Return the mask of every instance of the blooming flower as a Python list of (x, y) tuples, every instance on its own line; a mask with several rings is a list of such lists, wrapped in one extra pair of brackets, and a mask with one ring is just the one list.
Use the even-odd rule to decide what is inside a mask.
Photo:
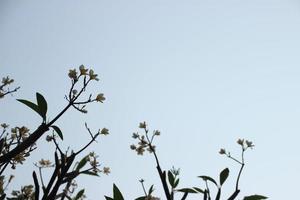
[(132, 138), (133, 138), (135, 139), (139, 137), (139, 134), (137, 133), (133, 133)]
[(72, 69), (74, 70), (69, 70), (68, 76), (72, 79), (77, 80), (77, 73), (76, 69)]
[(146, 128), (146, 122), (142, 122), (139, 124), (139, 128), (143, 129)]
[(42, 167), (49, 167), (51, 165), (51, 161), (50, 160), (46, 160), (42, 159), (39, 161), (39, 163), (41, 166)]
[(95, 72), (91, 69), (89, 72), (90, 79), (93, 80), (99, 81), (100, 80), (96, 77), (99, 75), (93, 73)]
[(103, 167), (103, 173), (107, 175), (110, 173), (111, 173), (110, 168), (108, 167)]
[(238, 139), (237, 143), (242, 146), (244, 145), (244, 139)]
[(81, 65), (79, 68), (81, 76), (82, 75), (87, 75), (87, 73), (88, 69), (85, 69), (84, 65)]
[(2, 122), (1, 127), (5, 129), (6, 128), (10, 125), (7, 125), (9, 124), (3, 123)]
[(144, 151), (145, 151), (143, 146), (138, 146), (140, 147), (136, 148), (136, 151), (138, 155), (143, 155)]
[(10, 79), (7, 75), (7, 77), (3, 77), (2, 79), (2, 83), (5, 85), (8, 85), (14, 82), (14, 79)]
[(159, 130), (155, 130), (154, 133), (154, 135), (159, 136), (161, 134)]
[(104, 135), (108, 135), (109, 134), (109, 130), (107, 128), (103, 128), (100, 133), (100, 134)]
[(27, 127), (23, 126), (20, 128), (19, 127), (19, 132), (21, 136), (27, 136), (27, 134), (29, 131), (29, 129)]
[(98, 102), (104, 103), (102, 102), (107, 98), (105, 98), (103, 93), (101, 93), (97, 95), (95, 100)]
[(25, 154), (21, 153), (17, 155), (13, 158), (13, 161), (17, 163), (23, 164), (23, 161), (25, 161), (24, 155)]
[(248, 148), (249, 146), (250, 148), (254, 147), (254, 146), (253, 142), (247, 140), (245, 141)]

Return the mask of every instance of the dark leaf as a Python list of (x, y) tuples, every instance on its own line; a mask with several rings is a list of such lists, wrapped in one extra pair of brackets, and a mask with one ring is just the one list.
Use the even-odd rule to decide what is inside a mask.
[(122, 195), (122, 194), (118, 188), (114, 183), (113, 186), (113, 199), (116, 200), (124, 200), (123, 196)]
[(4, 146), (4, 139), (3, 137), (0, 141), (0, 151), (1, 153)]
[(35, 191), (34, 196), (35, 194), (35, 199), (39, 199), (39, 190), (40, 190), (37, 176), (34, 170), (33, 173), (34, 174), (32, 174), (35, 186)]
[(206, 200), (207, 200), (208, 192), (205, 188), (203, 199)]
[(260, 195), (253, 195), (249, 196), (244, 197), (244, 199), (242, 200), (258, 200), (267, 199), (267, 197)]
[(62, 140), (63, 140), (63, 136), (62, 132), (59, 127), (58, 127), (54, 125), (51, 126), (61, 139)]
[(32, 109), (42, 117), (43, 117), (40, 113), (38, 106), (38, 105), (35, 104), (29, 101), (22, 99), (18, 99), (16, 100), (24, 104)]
[(178, 186), (180, 178), (179, 180), (179, 178), (175, 180), (174, 188), (176, 188)]
[(221, 187), (220, 189), (219, 187), (218, 192), (216, 196), (215, 200), (220, 200), (221, 194)]
[(4, 200), (6, 196), (6, 194), (2, 194), (0, 197), (0, 200)]
[(219, 178), (220, 180), (220, 185), (224, 185), (223, 184), (226, 180), (228, 177), (229, 173), (229, 169), (227, 168), (225, 168), (220, 174)]
[(78, 171), (83, 167), (85, 166), (88, 160), (88, 156), (85, 156), (85, 158), (84, 156), (78, 164), (76, 168), (76, 171)]
[(114, 199), (110, 197), (104, 196), (106, 200), (114, 200)]
[(208, 176), (198, 176), (198, 177), (203, 179), (205, 181), (210, 181), (216, 185), (217, 187), (217, 182), (212, 178)]
[(88, 171), (84, 171), (80, 173), (83, 174), (94, 176), (99, 176), (96, 172)]
[(172, 188), (176, 188), (174, 187), (175, 185), (175, 178), (173, 174), (172, 175), (171, 171), (168, 171), (168, 178), (169, 182), (172, 187)]
[(146, 198), (146, 196), (141, 196), (143, 197), (139, 197), (134, 200), (145, 200)]
[(148, 195), (151, 195), (154, 190), (154, 185), (151, 185), (150, 189), (149, 187)]
[(40, 115), (42, 116), (45, 121), (46, 119), (47, 107), (47, 103), (45, 99), (40, 93), (36, 93), (37, 104), (38, 106)]
[(182, 192), (187, 193), (185, 192), (190, 193), (196, 193), (198, 192), (191, 188), (183, 188), (181, 189), (176, 190), (179, 192)]
[(240, 191), (241, 190), (235, 190), (233, 194), (227, 199), (230, 200), (234, 200), (238, 195)]
[(201, 189), (197, 187), (193, 187), (194, 190), (200, 193), (204, 193), (205, 192)]
[(79, 191), (74, 199), (75, 200), (77, 200), (83, 196), (85, 190), (83, 189)]

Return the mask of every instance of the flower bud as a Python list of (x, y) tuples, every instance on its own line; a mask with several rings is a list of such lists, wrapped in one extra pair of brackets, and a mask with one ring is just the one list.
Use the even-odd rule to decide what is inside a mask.
[(146, 122), (144, 122), (146, 121), (142, 122), (139, 124), (139, 128), (144, 129), (146, 128)]
[(221, 148), (219, 152), (219, 154), (222, 154), (220, 155), (226, 154), (226, 150), (222, 148)]
[(109, 130), (107, 128), (103, 128), (100, 133), (100, 134), (104, 135), (108, 135), (109, 134)]

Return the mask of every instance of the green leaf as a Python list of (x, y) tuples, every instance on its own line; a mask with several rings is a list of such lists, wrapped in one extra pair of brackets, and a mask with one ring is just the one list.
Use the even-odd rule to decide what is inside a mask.
[(110, 197), (104, 196), (106, 200), (114, 200), (114, 199)]
[(220, 174), (219, 178), (220, 180), (220, 185), (224, 185), (223, 184), (226, 180), (228, 177), (229, 173), (229, 169), (227, 168), (225, 168)]
[(216, 185), (217, 186), (218, 186), (216, 181), (212, 178), (208, 176), (198, 176), (198, 177), (203, 179), (205, 181), (210, 181)]
[(221, 194), (221, 186), (218, 190), (218, 192), (216, 196), (215, 200), (220, 200)]
[(185, 192), (190, 193), (196, 193), (198, 192), (191, 188), (184, 188), (176, 190), (179, 192), (187, 193)]
[(146, 196), (141, 196), (143, 197), (139, 197), (134, 200), (145, 200), (146, 198)]
[(124, 200), (124, 199), (122, 195), (122, 194), (118, 188), (114, 183), (113, 185), (113, 200)]
[(38, 105), (39, 113), (43, 118), (45, 122), (46, 119), (47, 107), (47, 103), (45, 99), (40, 93), (36, 93), (37, 105)]
[(0, 151), (1, 153), (4, 146), (4, 139), (3, 137), (0, 141)]
[(83, 189), (79, 191), (74, 199), (75, 200), (77, 200), (83, 196), (85, 190)]
[(63, 140), (63, 136), (62, 132), (59, 127), (58, 127), (54, 125), (51, 126), (61, 139), (62, 140)]
[(78, 164), (76, 168), (76, 171), (78, 171), (82, 168), (84, 167), (88, 160), (88, 156), (85, 156), (85, 158), (84, 156)]
[(16, 100), (24, 104), (32, 109), (42, 117), (44, 121), (46, 121), (47, 105), (47, 103), (45, 99), (40, 93), (36, 93), (37, 104), (35, 104), (27, 100), (22, 99), (18, 99)]
[(242, 200), (258, 200), (267, 199), (267, 197), (260, 195), (253, 195), (249, 196), (244, 197), (244, 199)]
[(150, 189), (149, 187), (148, 195), (151, 195), (154, 190), (154, 185), (151, 185)]
[(4, 194), (0, 196), (0, 200), (4, 200), (6, 196), (5, 192)]
[(169, 182), (172, 187), (173, 189), (175, 185), (175, 178), (171, 171), (168, 171), (168, 178)]
[(99, 176), (96, 172), (88, 171), (84, 171), (80, 173), (83, 174), (94, 176)]
[(174, 188), (176, 188), (178, 186), (180, 178), (179, 180), (179, 178), (175, 180)]
[(203, 193), (205, 192), (201, 189), (197, 187), (193, 187), (193, 189), (199, 193)]
[(27, 100), (22, 99), (18, 99), (16, 100), (24, 104), (32, 109), (41, 116), (43, 117), (40, 113), (38, 106), (38, 105), (35, 104)]
[(203, 199), (206, 200), (207, 200), (208, 192), (206, 188), (204, 191), (204, 195)]

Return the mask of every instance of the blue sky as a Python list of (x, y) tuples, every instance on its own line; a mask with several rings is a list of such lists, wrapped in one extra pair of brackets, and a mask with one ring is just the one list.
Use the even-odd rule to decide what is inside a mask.
[[(216, 176), (220, 170), (228, 166), (231, 170), (231, 178), (225, 188), (225, 194), (231, 191), (238, 168), (232, 161), (218, 155), (219, 148), (224, 147), (238, 154), (239, 149), (235, 142), (239, 138), (244, 138), (254, 141), (256, 146), (253, 151), (247, 152), (246, 159), (247, 165), (241, 180), (242, 195), (257, 193), (268, 195), (272, 200), (287, 199), (294, 199), (298, 186), (300, 163), (299, 157), (300, 79), (300, 61), (298, 53), (300, 49), (300, 5), (298, 1), (255, 0), (249, 1), (228, 0), (170, 1), (147, 0), (107, 1), (13, 1), (1, 0), (0, 5), (0, 62), (1, 76), (10, 75), (22, 89), (13, 96), (1, 101), (0, 121), (15, 125), (27, 125), (32, 130), (39, 125), (40, 119), (24, 106), (14, 100), (17, 98), (34, 99), (35, 91), (44, 94), (49, 104), (49, 118), (54, 117), (65, 105), (64, 95), (68, 90), (70, 82), (67, 76), (68, 69), (77, 67), (82, 64), (95, 70), (100, 75), (100, 81), (90, 87), (90, 92), (103, 92), (108, 100), (103, 104), (89, 105), (89, 114), (83, 115), (71, 109), (58, 123), (63, 130), (66, 138), (64, 145), (78, 148), (89, 139), (84, 127), (84, 122), (88, 123), (93, 130), (107, 126), (112, 134), (90, 148), (100, 154), (101, 162), (111, 167), (112, 174), (98, 179), (86, 177), (79, 180), (79, 185), (87, 188), (88, 199), (103, 199), (102, 195), (111, 193), (112, 183), (116, 183), (129, 200), (143, 193), (138, 180), (144, 177), (146, 185), (155, 184), (157, 196), (163, 197), (153, 158), (148, 155), (139, 157), (128, 148), (134, 142), (131, 137), (140, 121), (147, 121), (151, 129), (159, 129), (163, 133), (157, 141), (158, 154), (165, 170), (173, 166), (181, 168), (181, 187), (192, 186), (203, 186), (197, 176), (204, 174)], [(41, 157), (53, 159), (48, 146), (42, 145), (31, 160), (18, 170), (15, 186), (31, 182), (30, 171), (34, 163)]]

